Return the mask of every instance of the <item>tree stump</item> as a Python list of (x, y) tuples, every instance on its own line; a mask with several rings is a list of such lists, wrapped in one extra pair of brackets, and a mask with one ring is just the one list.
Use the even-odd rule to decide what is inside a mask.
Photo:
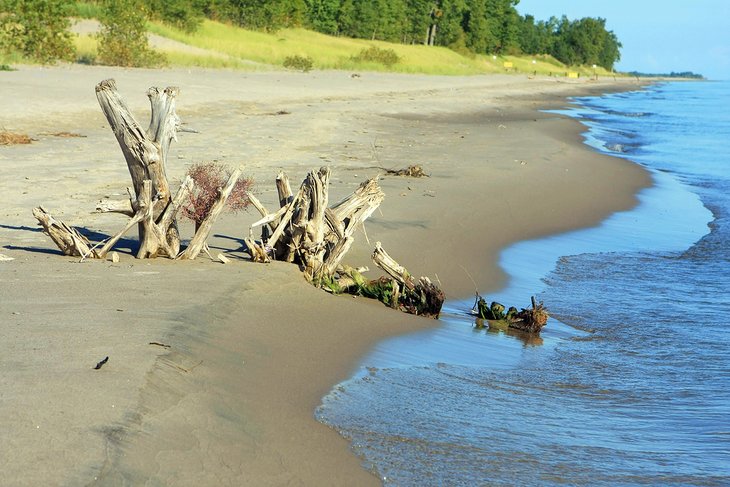
[(42, 207), (34, 209), (33, 214), (64, 254), (94, 258), (104, 258), (122, 236), (134, 226), (138, 226), (140, 244), (136, 258), (152, 258), (162, 254), (171, 258), (194, 259), (204, 247), (213, 223), (221, 212), (240, 175), (240, 168), (232, 174), (224, 188), (218, 188), (219, 196), (201, 224), (197, 226), (189, 248), (180, 256), (180, 238), (176, 220), (177, 215), (193, 189), (194, 181), (188, 175), (173, 198), (166, 173), (166, 165), (170, 146), (180, 128), (180, 120), (175, 111), (175, 99), (179, 90), (175, 87), (169, 87), (163, 90), (153, 87), (146, 92), (151, 104), (151, 118), (147, 130), (142, 129), (117, 91), (115, 80), (109, 79), (100, 82), (96, 87), (96, 96), (123, 153), (132, 181), (132, 188), (128, 188), (129, 200), (106, 203), (97, 205), (97, 211), (121, 213), (130, 218), (124, 228), (102, 243), (93, 245), (73, 228), (54, 218)]
[[(138, 210), (145, 181), (150, 181), (152, 198), (149, 215), (139, 223), (139, 233), (140, 247), (136, 257), (141, 258), (155, 257), (161, 252), (175, 258), (180, 248), (180, 239), (175, 217), (164, 221), (164, 227), (160, 227), (162, 216), (172, 199), (166, 172), (166, 163), (171, 142), (177, 139), (177, 132), (180, 126), (180, 120), (175, 111), (175, 99), (179, 91), (177, 87), (169, 87), (162, 91), (155, 87), (150, 88), (147, 93), (151, 106), (151, 116), (148, 128), (145, 132), (132, 114), (117, 90), (114, 79), (107, 79), (96, 85), (96, 97), (119, 144), (128, 166), (136, 198), (132, 203), (132, 208)], [(156, 230), (151, 227), (152, 222), (159, 226)]]
[(298, 264), (303, 270), (306, 278), (316, 284), (334, 276), (335, 272), (354, 240), (353, 234), (375, 210), (385, 197), (377, 182), (377, 177), (366, 181), (350, 195), (332, 208), (328, 208), (330, 169), (322, 166), (319, 170), (309, 172), (296, 195), (292, 195), (288, 178), (282, 171), (277, 175), (276, 184), (281, 208), (272, 214), (257, 200), (251, 199), (263, 217), (252, 225), (250, 232), (257, 226), (269, 226), (273, 231), (267, 239), (262, 236), (261, 244), (255, 243), (250, 235), (249, 240), (253, 245), (247, 243), (252, 259), (262, 262), (261, 249), (270, 248), (272, 258)]

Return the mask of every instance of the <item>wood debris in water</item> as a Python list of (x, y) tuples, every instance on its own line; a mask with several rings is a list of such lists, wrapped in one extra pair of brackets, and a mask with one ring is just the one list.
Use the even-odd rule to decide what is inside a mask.
[(489, 321), (490, 325), (499, 328), (505, 326), (530, 333), (539, 333), (547, 323), (549, 316), (548, 311), (542, 302), (537, 302), (534, 296), (531, 299), (532, 308), (524, 308), (518, 311), (515, 307), (510, 307), (506, 312), (504, 305), (497, 302), (493, 302), (488, 305), (485, 299), (477, 294), (475, 304), (472, 312), (477, 315), (480, 319)]

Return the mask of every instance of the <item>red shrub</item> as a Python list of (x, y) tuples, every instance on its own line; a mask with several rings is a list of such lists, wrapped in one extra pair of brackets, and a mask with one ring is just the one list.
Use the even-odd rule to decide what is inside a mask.
[[(215, 163), (199, 163), (191, 166), (187, 172), (194, 182), (194, 187), (182, 209), (182, 215), (196, 223), (196, 227), (203, 221), (210, 211), (221, 189), (226, 183), (232, 172), (228, 167)], [(253, 185), (253, 180), (250, 178), (240, 177), (225, 204), (230, 211), (236, 212), (246, 208), (249, 204), (248, 193)]]

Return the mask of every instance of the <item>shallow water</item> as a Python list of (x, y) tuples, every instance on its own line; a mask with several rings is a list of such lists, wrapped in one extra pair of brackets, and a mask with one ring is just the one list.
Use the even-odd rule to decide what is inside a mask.
[(586, 142), (596, 148), (638, 162), (654, 172), (655, 186), (640, 193), (640, 205), (633, 211), (615, 214), (597, 228), (514, 245), (502, 254), (501, 264), (514, 275), (506, 289), (488, 298), (517, 304), (536, 291), (554, 315), (539, 339), (475, 330), (467, 313), (472, 301), (447, 303), (441, 328), (381, 343), (364, 361), (360, 372), (327, 395), (316, 415), (352, 441), (354, 450), (391, 485), (730, 485), (730, 335), (726, 318), (730, 305), (730, 162), (724, 145), (730, 134), (730, 83), (669, 83), (641, 91), (580, 100), (581, 108), (570, 112), (591, 127)]

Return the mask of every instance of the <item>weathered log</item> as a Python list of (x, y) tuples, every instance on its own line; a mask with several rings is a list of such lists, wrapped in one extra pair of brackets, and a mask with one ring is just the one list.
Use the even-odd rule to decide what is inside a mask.
[(373, 261), (382, 269), (399, 285), (398, 308), (408, 313), (436, 318), (439, 316), (445, 297), (443, 291), (426, 277), (422, 277), (416, 282), (407, 270), (386, 253), (378, 241), (372, 256)]
[(306, 251), (304, 266), (305, 278), (315, 282), (325, 277), (324, 266), (324, 255), (327, 249), (324, 243), (325, 231), (325, 219), (324, 214), (328, 204), (328, 199), (330, 171), (329, 167), (322, 167), (318, 172), (310, 171), (302, 187), (307, 189), (310, 199), (309, 219), (305, 227), (304, 242), (303, 247)]
[(411, 291), (416, 287), (412, 277), (407, 270), (391, 257), (382, 247), (381, 242), (376, 242), (375, 248), (372, 255), (372, 259), (376, 265), (385, 271), (390, 276)]
[(542, 302), (538, 303), (533, 295), (531, 298), (532, 308), (524, 309), (517, 311), (516, 307), (511, 307), (505, 312), (505, 308), (501, 303), (493, 302), (488, 306), (486, 300), (477, 294), (476, 302), (473, 311), (482, 319), (489, 320), (490, 327), (501, 329), (511, 328), (531, 333), (539, 333), (547, 323), (549, 316), (548, 312)]
[(277, 175), (276, 184), (281, 208), (272, 215), (259, 201), (253, 202), (263, 217), (250, 226), (270, 225), (274, 230), (267, 243), (273, 250), (273, 257), (295, 263), (301, 266), (310, 281), (318, 282), (333, 276), (342, 259), (353, 243), (355, 232), (382, 202), (384, 195), (375, 178), (366, 181), (353, 193), (333, 208), (328, 208), (330, 169), (322, 166), (319, 170), (308, 173), (297, 194), (292, 197), (288, 177), (283, 171)]
[(245, 237), (244, 241), (246, 245), (246, 251), (250, 254), (252, 262), (266, 263), (270, 262), (269, 257), (263, 244), (258, 243), (249, 237)]
[(131, 218), (135, 215), (135, 211), (131, 198), (126, 200), (112, 201), (111, 200), (105, 201), (100, 201), (96, 207), (96, 211), (100, 213), (119, 213), (127, 216)]
[(269, 255), (296, 263), (300, 266), (308, 280), (317, 286), (334, 293), (346, 292), (378, 299), (389, 306), (414, 314), (437, 318), (444, 300), (444, 293), (426, 277), (415, 281), (410, 274), (384, 251), (378, 241), (372, 259), (387, 272), (389, 276), (369, 281), (363, 277), (359, 271), (340, 263), (354, 242), (354, 232), (359, 228), (364, 228), (364, 223), (381, 204), (385, 196), (376, 177), (363, 182), (356, 190), (333, 207), (328, 208), (330, 170), (325, 166), (316, 171), (309, 172), (296, 195), (292, 197), (287, 175), (281, 172), (277, 175), (276, 183), (280, 209), (272, 215), (258, 200), (254, 204), (263, 216), (251, 226), (250, 235), (254, 227), (269, 225), (274, 226), (274, 231), (268, 241), (260, 244), (251, 237), (244, 239), (253, 261), (266, 262)]
[(283, 207), (292, 201), (293, 195), (289, 181), (288, 176), (281, 170), (276, 177), (276, 185), (279, 198), (280, 207)]
[(533, 295), (531, 299), (532, 308), (524, 309), (517, 313), (513, 319), (509, 321), (509, 327), (532, 333), (539, 333), (541, 330), (547, 323), (549, 316), (547, 309), (544, 306), (542, 302), (538, 303)]
[(212, 228), (213, 224), (224, 208), (226, 202), (237, 181), (241, 174), (241, 169), (236, 169), (231, 174), (225, 186), (220, 190), (219, 195), (208, 214), (198, 227), (195, 234), (191, 240), (189, 245), (185, 250), (178, 258), (183, 260), (188, 259), (193, 260), (203, 248)]
[(78, 256), (83, 258), (90, 257), (96, 257), (95, 251), (92, 249), (91, 244), (87, 238), (82, 235), (74, 228), (61, 221), (56, 219), (44, 208), (39, 206), (33, 209), (33, 214), (43, 227), (44, 231), (57, 245), (64, 255), (73, 256)]
[[(160, 250), (174, 258), (179, 249), (180, 240), (175, 219), (166, 222), (163, 228), (160, 224), (160, 218), (172, 199), (169, 185), (166, 174), (166, 163), (171, 142), (176, 139), (176, 134), (180, 126), (180, 120), (175, 111), (175, 99), (178, 93), (178, 88), (169, 87), (162, 91), (154, 87), (149, 89), (147, 94), (151, 105), (151, 115), (149, 127), (145, 132), (131, 113), (128, 107), (119, 94), (114, 79), (101, 81), (96, 87), (96, 95), (100, 105), (116, 137), (127, 163), (136, 196), (136, 202), (140, 201), (145, 180), (151, 181), (151, 215), (140, 222), (139, 228), (141, 251), (137, 254), (140, 258), (157, 256)], [(164, 242), (153, 242), (150, 238), (162, 238)], [(144, 235), (147, 230), (153, 232), (153, 236)], [(153, 228), (150, 222), (157, 224), (157, 228)]]
[(277, 244), (279, 239), (283, 234), (297, 207), (297, 203), (304, 193), (304, 189), (300, 189), (296, 196), (295, 196), (289, 204), (285, 206), (286, 210), (279, 223), (274, 230), (268, 242), (268, 246), (275, 247)]

